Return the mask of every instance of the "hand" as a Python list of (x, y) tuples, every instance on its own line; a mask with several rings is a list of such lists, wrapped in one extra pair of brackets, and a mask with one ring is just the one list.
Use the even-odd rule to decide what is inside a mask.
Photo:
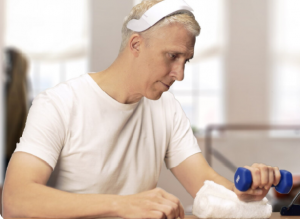
[(122, 196), (118, 199), (117, 204), (117, 213), (119, 217), (126, 218), (157, 218), (164, 219), (162, 218), (172, 219), (180, 217), (182, 219), (184, 219), (184, 211), (183, 207), (180, 202), (179, 199), (163, 190), (164, 189), (156, 188), (155, 189), (132, 195)]
[(260, 164), (254, 163), (251, 167), (249, 166), (245, 166), (243, 167), (251, 171), (252, 179), (252, 184), (250, 188), (246, 191), (244, 192), (239, 191), (235, 186), (233, 190), (241, 201), (249, 202), (254, 201), (258, 201), (264, 198), (268, 192), (272, 185), (277, 185), (280, 181), (281, 175), (279, 170), (278, 167), (274, 167), (263, 165), (265, 164)]

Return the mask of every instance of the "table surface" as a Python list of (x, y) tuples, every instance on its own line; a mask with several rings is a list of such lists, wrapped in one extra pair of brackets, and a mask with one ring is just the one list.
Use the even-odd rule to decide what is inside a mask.
[[(282, 216), (281, 217), (280, 212), (273, 212), (270, 218), (271, 219), (300, 219), (300, 216)], [(186, 215), (185, 218), (188, 219), (197, 219), (197, 217), (193, 215)]]
[[(273, 212), (270, 218), (271, 219), (300, 219), (300, 216), (281, 216), (279, 212)], [(197, 219), (197, 217), (193, 215), (186, 215), (185, 218), (188, 219)], [(7, 219), (14, 219), (12, 218), (4, 218)], [(25, 219), (25, 218), (17, 218), (20, 219)], [(26, 219), (29, 219), (27, 217)], [(33, 218), (36, 219), (38, 218)], [(51, 218), (46, 218), (49, 219)], [(41, 217), (40, 219), (42, 219)]]

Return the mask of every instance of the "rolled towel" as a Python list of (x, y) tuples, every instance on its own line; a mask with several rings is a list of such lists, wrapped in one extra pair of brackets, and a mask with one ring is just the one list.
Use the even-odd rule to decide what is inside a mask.
[(237, 196), (233, 191), (229, 190), (223, 186), (217, 184), (212, 181), (205, 181), (203, 186), (198, 192), (194, 201), (193, 208), (193, 214), (200, 218), (270, 218), (272, 213), (272, 206), (266, 202), (268, 202), (267, 198), (263, 198), (261, 201), (251, 202), (247, 203), (239, 200)]

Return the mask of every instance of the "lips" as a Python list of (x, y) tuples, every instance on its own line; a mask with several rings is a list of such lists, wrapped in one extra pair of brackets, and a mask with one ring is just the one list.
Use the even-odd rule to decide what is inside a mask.
[(162, 82), (160, 83), (164, 84), (167, 88), (170, 88), (170, 86)]

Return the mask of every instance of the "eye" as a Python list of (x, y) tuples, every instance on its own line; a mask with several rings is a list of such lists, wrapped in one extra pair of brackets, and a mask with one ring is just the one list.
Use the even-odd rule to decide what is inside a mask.
[(169, 57), (172, 59), (175, 59), (176, 57), (176, 55), (174, 54), (169, 53)]

